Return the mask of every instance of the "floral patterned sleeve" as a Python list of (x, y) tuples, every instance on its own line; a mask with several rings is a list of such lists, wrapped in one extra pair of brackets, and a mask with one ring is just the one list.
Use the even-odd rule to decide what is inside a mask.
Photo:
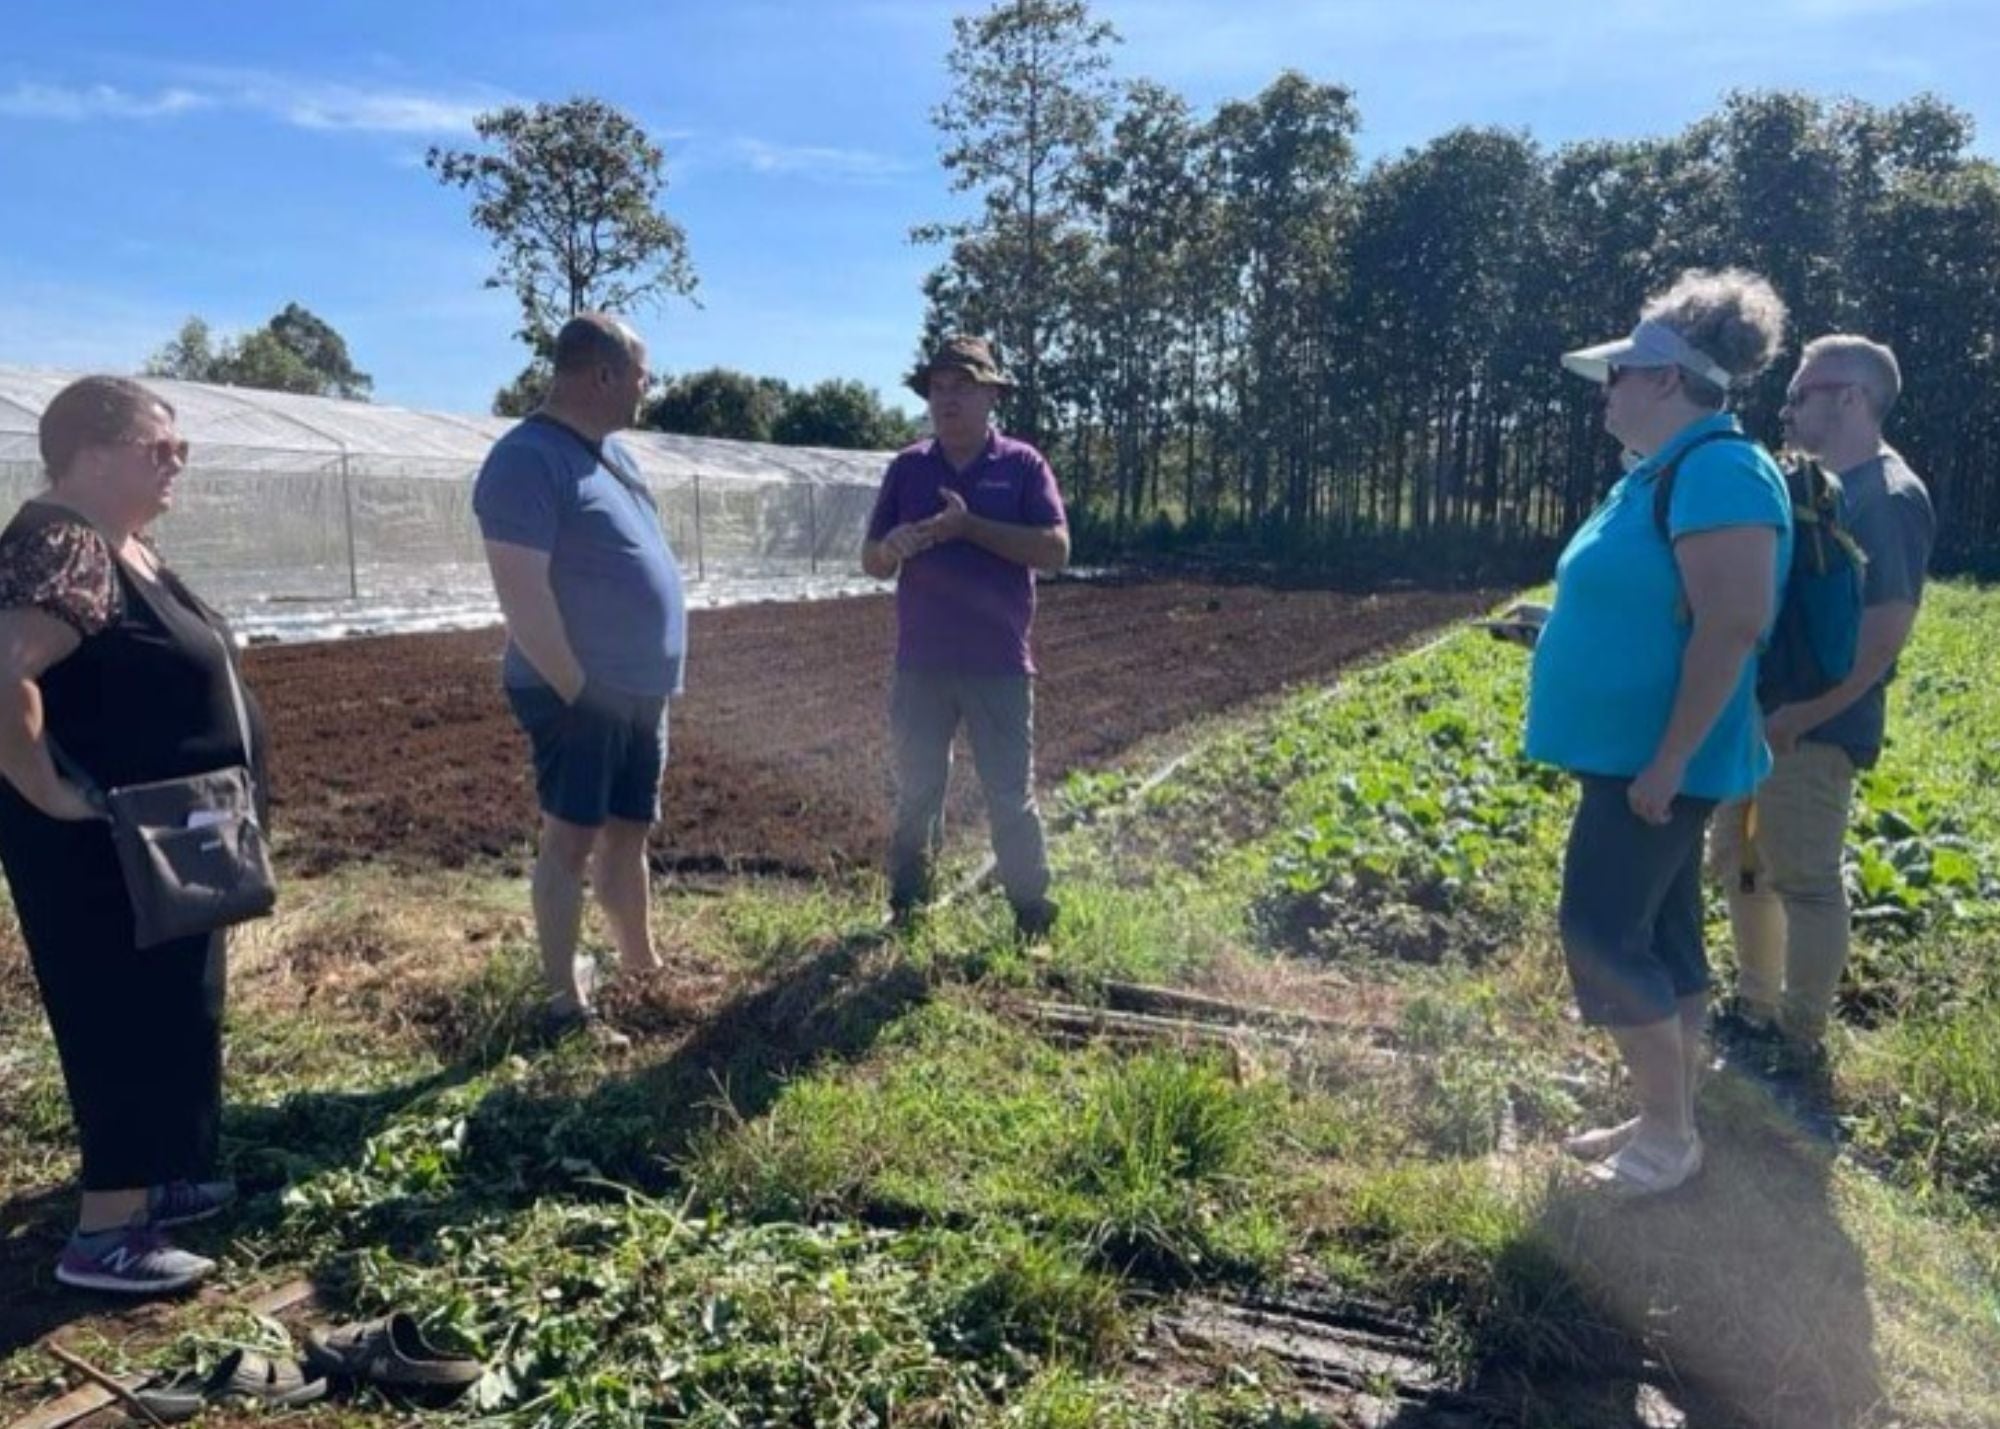
[(109, 547), (96, 531), (81, 523), (53, 522), (32, 529), (11, 531), (0, 537), (0, 609), (36, 608), (65, 622), (86, 638), (111, 625), (120, 613), (121, 597)]

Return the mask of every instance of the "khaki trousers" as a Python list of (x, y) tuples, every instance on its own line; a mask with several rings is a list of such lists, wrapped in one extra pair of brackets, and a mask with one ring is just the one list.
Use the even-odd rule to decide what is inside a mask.
[(1774, 1020), (1788, 1037), (1815, 1042), (1823, 1037), (1849, 953), (1850, 908), (1842, 876), (1842, 861), (1855, 769), (1845, 750), (1825, 743), (1801, 742), (1792, 753), (1777, 757), (1771, 774), (1750, 800), (1728, 802), (1717, 810), (1710, 831), (1710, 866), (1725, 888), (1738, 966), (1739, 1000), (1748, 1015)]

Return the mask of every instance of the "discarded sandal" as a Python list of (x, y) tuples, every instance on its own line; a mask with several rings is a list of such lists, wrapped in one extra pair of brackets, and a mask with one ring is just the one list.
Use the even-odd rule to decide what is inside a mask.
[(323, 1377), (309, 1377), (291, 1360), (274, 1360), (254, 1351), (239, 1349), (232, 1351), (206, 1376), (181, 1375), (137, 1387), (133, 1397), (164, 1423), (192, 1419), (209, 1405), (223, 1403), (251, 1404), (268, 1408), (291, 1408), (315, 1402), (326, 1394), (327, 1382)]
[(1681, 1154), (1660, 1150), (1655, 1143), (1632, 1140), (1605, 1159), (1589, 1167), (1585, 1173), (1588, 1184), (1619, 1200), (1635, 1200), (1660, 1196), (1679, 1189), (1690, 1182), (1701, 1170), (1704, 1156), (1703, 1141), (1696, 1135)]
[(365, 1383), (389, 1389), (418, 1390), (454, 1395), (474, 1384), (483, 1374), (483, 1366), (472, 1358), (445, 1353), (426, 1341), (413, 1317), (399, 1310), (373, 1320), (314, 1330), (307, 1336), (306, 1361), (311, 1370), (334, 1379)]

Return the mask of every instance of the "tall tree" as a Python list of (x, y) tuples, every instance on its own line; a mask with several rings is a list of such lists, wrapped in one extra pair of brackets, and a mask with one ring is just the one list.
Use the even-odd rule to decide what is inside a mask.
[[(1093, 19), (1086, 0), (1002, 0), (983, 15), (955, 18), (953, 47), (947, 59), (951, 96), (933, 111), (932, 120), (948, 143), (942, 159), (955, 191), (978, 191), (983, 204), (980, 216), (967, 222), (925, 225), (912, 234), (920, 242), (970, 242), (982, 252), (1008, 299), (983, 326), (1015, 355), (1021, 387), (1015, 408), (1016, 425), (1032, 439), (1040, 437), (1044, 369), (1060, 277), (1054, 270), (1061, 234), (1074, 220), (1075, 182), (1083, 159), (1097, 144), (1111, 104), (1108, 48), (1118, 38), (1110, 25)], [(940, 325), (966, 325), (947, 313)]]
[(1191, 161), (1200, 145), (1186, 100), (1162, 86), (1142, 80), (1129, 86), (1108, 146), (1086, 160), (1077, 191), (1101, 241), (1095, 259), (1102, 280), (1091, 289), (1098, 307), (1079, 335), (1088, 375), (1100, 395), (1095, 404), (1110, 428), (1115, 526), (1122, 530), (1137, 517), (1150, 478), (1158, 478), (1158, 441), (1169, 425), (1169, 407), (1184, 360), (1178, 349), (1187, 336), (1176, 324), (1176, 297), (1189, 237), (1202, 218), (1199, 182)]
[[(1325, 323), (1343, 279), (1340, 243), (1352, 211), (1353, 136), (1360, 122), (1349, 91), (1286, 70), (1253, 101), (1224, 104), (1213, 121), (1225, 192), (1228, 251), (1240, 297), (1243, 338), (1232, 375), (1237, 407), (1238, 468), (1244, 515), (1255, 522), (1279, 516), (1295, 530), (1308, 518), (1309, 477), (1324, 413), (1318, 400), (1332, 349)], [(1282, 495), (1282, 507), (1273, 511), (1273, 486)]]
[(490, 152), (429, 149), (425, 164), (441, 183), (470, 192), (472, 223), (491, 236), (500, 260), (486, 287), (511, 289), (521, 309), (520, 338), (542, 358), (563, 321), (587, 310), (626, 312), (672, 295), (691, 296), (697, 285), (683, 229), (658, 207), (666, 183), (663, 151), (625, 114), (601, 100), (580, 96), (563, 102), (508, 107), (479, 116), (474, 127)]

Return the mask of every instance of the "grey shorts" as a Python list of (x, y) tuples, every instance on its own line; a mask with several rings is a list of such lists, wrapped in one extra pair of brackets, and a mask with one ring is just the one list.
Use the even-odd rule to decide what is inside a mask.
[(1666, 825), (1650, 825), (1633, 814), (1627, 802), (1628, 779), (1582, 776), (1580, 801), (1570, 834), (1564, 865), (1559, 920), (1565, 955), (1580, 1012), (1587, 1024), (1612, 1027), (1645, 1025), (1676, 1015), (1678, 1000), (1703, 993), (1711, 984), (1703, 931), (1702, 867), (1705, 827), (1715, 801), (1685, 797), (1675, 799)]
[(509, 704), (531, 743), (539, 807), (549, 816), (582, 827), (599, 828), (610, 818), (641, 823), (655, 822), (660, 814), (659, 788), (667, 757), (668, 740), (665, 698), (629, 695), (588, 686), (576, 702), (568, 705), (548, 686), (506, 687)]

